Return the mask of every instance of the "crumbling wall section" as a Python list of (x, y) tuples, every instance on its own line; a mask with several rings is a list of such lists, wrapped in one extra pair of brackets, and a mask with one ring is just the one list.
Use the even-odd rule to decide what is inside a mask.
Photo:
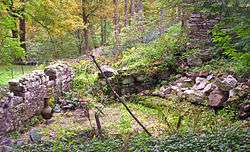
[(71, 86), (71, 82), (73, 78), (73, 72), (69, 66), (64, 64), (57, 64), (46, 67), (44, 71), (35, 71), (30, 74), (24, 76), (20, 78), (9, 81), (9, 89), (7, 95), (0, 100), (0, 139), (6, 135), (10, 131), (16, 130), (24, 125), (29, 119), (35, 115), (39, 114), (43, 108), (44, 98), (48, 98), (52, 96), (60, 96), (64, 92), (70, 90)]

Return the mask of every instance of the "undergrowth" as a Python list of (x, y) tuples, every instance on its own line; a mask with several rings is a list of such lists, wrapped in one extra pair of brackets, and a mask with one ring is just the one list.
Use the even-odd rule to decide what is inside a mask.
[(132, 137), (127, 141), (120, 137), (119, 136), (106, 138), (96, 138), (92, 140), (87, 140), (80, 143), (76, 140), (54, 141), (47, 141), (41, 144), (30, 144), (12, 147), (14, 152), (27, 152), (34, 151), (32, 152), (47, 151), (67, 151), (102, 152), (114, 152), (118, 151), (145, 152), (145, 151), (152, 152), (175, 151), (183, 152), (190, 151), (243, 151), (241, 152), (247, 151), (249, 147), (249, 143), (248, 143), (250, 136), (249, 132), (243, 130), (238, 128), (225, 128), (214, 133), (202, 133), (204, 134), (188, 133), (183, 135), (177, 134), (160, 138), (149, 137), (144, 134), (138, 134)]

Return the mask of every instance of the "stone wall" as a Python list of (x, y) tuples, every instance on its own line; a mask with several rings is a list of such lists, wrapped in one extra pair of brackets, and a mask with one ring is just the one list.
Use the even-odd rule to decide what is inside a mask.
[(213, 44), (211, 40), (211, 35), (208, 33), (213, 27), (220, 19), (217, 17), (209, 17), (201, 13), (192, 13), (188, 19), (187, 20), (187, 26), (188, 32), (189, 30), (188, 36), (190, 39), (189, 43), (187, 43), (186, 49), (192, 52), (188, 53), (190, 54), (186, 59), (186, 63), (183, 65), (192, 66), (196, 66), (211, 60), (213, 58), (215, 51), (211, 51), (210, 49)]
[(9, 89), (7, 95), (0, 100), (0, 139), (7, 133), (11, 131), (16, 130), (23, 126), (29, 119), (35, 115), (39, 114), (43, 108), (44, 102), (44, 98), (48, 98), (52, 96), (60, 96), (64, 91), (68, 91), (71, 86), (71, 81), (73, 77), (73, 73), (70, 67), (64, 64), (56, 64), (47, 67), (44, 71), (34, 71), (33, 73), (29, 74), (17, 79), (11, 80), (9, 83)]
[[(104, 73), (109, 79), (112, 85), (117, 93), (122, 96), (125, 95), (130, 95), (134, 93), (139, 93), (145, 90), (151, 89), (152, 88), (156, 86), (159, 82), (164, 80), (168, 80), (169, 76), (175, 72), (175, 71), (168, 68), (164, 69), (160, 69), (156, 66), (152, 66), (152, 69), (157, 69), (150, 72), (130, 72), (127, 70), (116, 70), (110, 67), (106, 66), (102, 66), (101, 68)], [(99, 76), (103, 81), (101, 82), (105, 82), (103, 78), (99, 72)], [(111, 92), (107, 92), (108, 94)]]

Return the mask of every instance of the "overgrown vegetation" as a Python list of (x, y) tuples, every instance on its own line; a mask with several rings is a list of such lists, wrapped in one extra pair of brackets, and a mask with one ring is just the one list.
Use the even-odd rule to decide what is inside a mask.
[(209, 133), (199, 134), (191, 133), (183, 135), (178, 135), (178, 134), (167, 137), (164, 137), (159, 139), (143, 135), (139, 135), (131, 137), (128, 141), (126, 141), (118, 137), (113, 137), (102, 139), (95, 139), (82, 141), (81, 138), (85, 138), (77, 135), (65, 139), (67, 140), (47, 141), (42, 144), (38, 144), (18, 146), (14, 147), (14, 151), (18, 152), (29, 151), (87, 151), (85, 152), (94, 151), (102, 152), (129, 151), (136, 151), (140, 152), (145, 151), (205, 151), (209, 150), (220, 151), (248, 151), (248, 146), (249, 132), (242, 130), (238, 128), (227, 128), (213, 133)]
[(122, 52), (121, 59), (115, 64), (119, 67), (125, 67), (129, 69), (130, 70), (140, 70), (145, 69), (150, 67), (148, 66), (164, 64), (171, 66), (173, 66), (175, 62), (174, 54), (179, 50), (184, 43), (185, 37), (185, 36), (181, 30), (181, 26), (180, 24), (176, 24), (167, 29), (167, 30), (166, 34), (151, 42), (146, 44), (142, 44), (140, 43), (133, 47), (123, 53)]
[[(186, 101), (178, 95), (173, 95), (167, 99), (151, 96), (154, 90), (145, 90), (137, 94), (123, 96), (128, 106), (153, 135), (149, 137), (142, 133), (142, 129), (137, 125), (123, 106), (117, 102), (103, 80), (99, 78), (97, 69), (90, 59), (88, 54), (94, 54), (101, 65), (108, 65), (118, 70), (118, 75), (111, 78), (112, 80), (134, 73), (142, 76), (149, 75), (161, 75), (163, 71), (172, 71), (163, 82), (155, 77), (151, 79), (157, 79), (155, 86), (167, 85), (189, 74), (206, 73), (213, 74), (215, 79), (228, 74), (236, 75), (242, 85), (247, 86), (249, 82), (250, 70), (250, 26), (249, 2), (245, 0), (196, 0), (192, 1), (176, 0), (126, 0), (122, 1), (114, 0), (92, 0), (78, 1), (66, 0), (62, 1), (56, 0), (22, 0), (18, 1), (9, 0), (0, 2), (0, 85), (6, 85), (9, 80), (20, 76), (33, 70), (34, 66), (11, 66), (16, 63), (45, 63), (58, 59), (65, 59), (72, 67), (75, 74), (70, 92), (64, 93), (64, 97), (60, 98), (54, 97), (50, 98), (50, 106), (53, 107), (62, 101), (73, 106), (76, 111), (63, 110), (52, 118), (56, 121), (46, 126), (41, 124), (41, 118), (35, 117), (24, 127), (8, 136), (15, 140), (23, 140), (32, 127), (37, 127), (43, 137), (42, 142), (26, 144), (14, 145), (12, 151), (93, 151), (102, 152), (115, 151), (236, 151), (248, 151), (250, 137), (249, 130), (249, 120), (239, 120), (237, 110), (239, 103), (250, 104), (247, 94), (230, 105), (223, 105), (223, 109), (219, 109), (196, 105)], [(207, 42), (190, 39), (190, 33), (187, 20), (193, 12), (204, 14), (205, 20), (216, 19), (215, 24), (206, 35), (210, 38)], [(187, 57), (199, 58), (203, 51), (210, 51), (212, 58), (206, 61), (202, 61), (200, 65), (188, 65)], [(97, 112), (101, 120), (102, 134), (98, 134), (96, 128)], [(141, 83), (135, 75), (132, 85), (126, 83), (121, 84), (128, 87), (136, 87)], [(202, 27), (197, 27), (197, 35)], [(200, 46), (192, 49), (192, 44)], [(218, 96), (230, 91), (222, 91)], [(17, 67), (17, 70), (13, 69), (8, 67)], [(192, 86), (186, 86), (186, 90)], [(230, 90), (232, 95), (234, 90)]]

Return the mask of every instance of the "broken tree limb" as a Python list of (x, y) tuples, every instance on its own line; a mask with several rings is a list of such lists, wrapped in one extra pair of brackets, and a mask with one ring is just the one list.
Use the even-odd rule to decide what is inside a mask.
[(92, 59), (92, 60), (97, 67), (98, 69), (101, 73), (105, 80), (107, 84), (110, 88), (113, 93), (120, 103), (122, 103), (122, 104), (133, 118), (142, 128), (148, 135), (148, 136), (152, 136), (151, 134), (146, 128), (139, 120), (132, 112), (126, 104), (124, 100), (124, 99), (121, 98), (117, 93), (112, 86), (110, 82), (106, 76), (101, 69), (95, 58), (95, 56), (91, 55), (90, 55)]

